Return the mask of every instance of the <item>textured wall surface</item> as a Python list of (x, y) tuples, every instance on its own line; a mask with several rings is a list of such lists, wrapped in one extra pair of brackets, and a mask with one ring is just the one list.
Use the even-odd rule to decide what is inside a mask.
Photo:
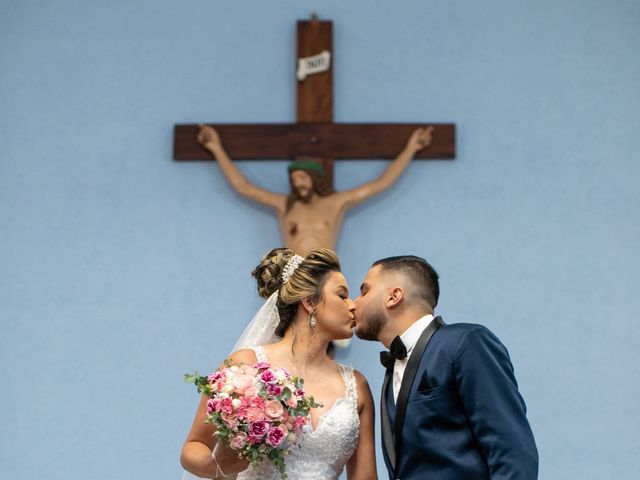
[[(337, 248), (354, 295), (371, 261), (391, 254), (412, 253), (426, 257), (441, 274), (442, 297), (438, 312), (449, 322), (479, 322), (491, 328), (509, 348), (539, 447), (542, 479), (632, 478), (637, 475), (639, 385), (635, 369), (640, 360), (639, 296), (640, 114), (640, 3), (633, 1), (466, 2), (407, 0), (402, 2), (332, 1), (114, 1), (108, 2), (4, 0), (0, 7), (0, 398), (0, 477), (19, 479), (178, 479), (178, 455), (198, 400), (194, 390), (182, 382), (183, 372), (215, 368), (259, 305), (249, 273), (264, 252), (281, 243), (274, 214), (239, 197), (226, 185), (216, 164), (172, 162), (172, 126), (179, 122), (289, 122), (295, 119), (295, 21), (315, 12), (334, 21), (336, 122), (456, 122), (458, 131), (456, 161), (414, 162), (394, 188), (348, 213)], [(338, 356), (366, 374), (377, 399), (383, 372), (376, 364), (378, 345), (356, 341)], [(286, 191), (285, 162), (244, 162), (239, 166), (249, 179), (273, 190)], [(385, 161), (338, 162), (336, 184), (341, 190), (377, 177)]]

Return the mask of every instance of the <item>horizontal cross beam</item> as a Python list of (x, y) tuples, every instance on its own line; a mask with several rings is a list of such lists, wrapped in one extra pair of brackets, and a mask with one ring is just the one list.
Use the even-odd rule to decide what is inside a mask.
[[(211, 124), (219, 133), (223, 146), (233, 160), (288, 159), (305, 156), (314, 157), (331, 157), (339, 159), (360, 159), (395, 158), (402, 149), (415, 128), (433, 125), (432, 144), (416, 154), (416, 159), (453, 159), (455, 155), (455, 124), (347, 124), (325, 123), (300, 123), (296, 124)], [(183, 161), (194, 160), (212, 160), (211, 154), (201, 147), (196, 140), (199, 129), (198, 125), (175, 125), (174, 159)]]

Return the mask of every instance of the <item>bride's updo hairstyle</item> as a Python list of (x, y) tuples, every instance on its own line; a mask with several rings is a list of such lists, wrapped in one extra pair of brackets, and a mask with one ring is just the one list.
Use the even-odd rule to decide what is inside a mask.
[(340, 272), (340, 266), (338, 256), (332, 250), (325, 248), (311, 251), (295, 270), (284, 285), (282, 279), (284, 268), (295, 254), (290, 248), (275, 248), (265, 255), (260, 263), (252, 272), (252, 276), (256, 278), (258, 294), (265, 299), (278, 290), (277, 304), (280, 322), (275, 331), (276, 336), (282, 337), (293, 321), (299, 304), (305, 298), (310, 297), (313, 304), (317, 304), (322, 298), (322, 290), (327, 278), (331, 272)]

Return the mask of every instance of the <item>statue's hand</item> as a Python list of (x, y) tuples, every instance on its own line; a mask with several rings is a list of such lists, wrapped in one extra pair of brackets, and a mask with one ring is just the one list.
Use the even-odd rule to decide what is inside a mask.
[(199, 125), (200, 129), (197, 137), (197, 141), (203, 146), (208, 149), (211, 149), (215, 147), (219, 147), (221, 144), (219, 136), (217, 132), (213, 127), (206, 125)]
[(429, 146), (432, 142), (432, 136), (433, 126), (427, 126), (429, 127), (420, 128), (416, 129), (412, 134), (407, 143), (407, 147), (415, 153)]

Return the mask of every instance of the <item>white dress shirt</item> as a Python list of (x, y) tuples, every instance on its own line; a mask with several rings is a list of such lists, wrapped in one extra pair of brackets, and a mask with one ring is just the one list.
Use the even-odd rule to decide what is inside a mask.
[(395, 359), (393, 374), (393, 386), (394, 402), (397, 400), (406, 366), (414, 348), (422, 333), (435, 317), (431, 314), (427, 314), (413, 323), (400, 337), (406, 348), (407, 352), (407, 357), (402, 360)]

